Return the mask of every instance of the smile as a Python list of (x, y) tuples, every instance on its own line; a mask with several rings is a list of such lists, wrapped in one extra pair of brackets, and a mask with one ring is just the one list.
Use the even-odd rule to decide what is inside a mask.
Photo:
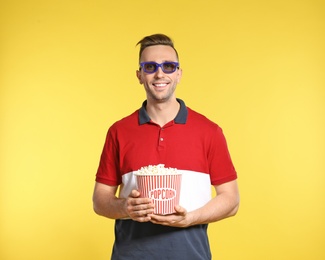
[(169, 84), (167, 83), (157, 83), (152, 85), (156, 86), (154, 87), (165, 87)]

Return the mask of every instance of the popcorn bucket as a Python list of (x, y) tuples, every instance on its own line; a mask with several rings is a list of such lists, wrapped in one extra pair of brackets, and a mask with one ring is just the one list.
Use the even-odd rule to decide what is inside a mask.
[(145, 198), (151, 198), (155, 204), (154, 214), (165, 215), (174, 213), (175, 211), (174, 207), (179, 204), (181, 181), (182, 176), (180, 173), (166, 174), (151, 174), (153, 175), (146, 174), (144, 175), (136, 173), (137, 185), (140, 193), (140, 197)]

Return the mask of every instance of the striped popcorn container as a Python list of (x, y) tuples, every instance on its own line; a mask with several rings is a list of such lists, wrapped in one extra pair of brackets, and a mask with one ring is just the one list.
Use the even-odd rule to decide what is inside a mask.
[[(154, 214), (165, 215), (174, 213), (175, 211), (174, 207), (179, 204), (181, 181), (182, 173), (178, 173), (176, 169), (172, 169), (169, 173), (168, 170), (163, 172), (160, 171), (151, 173), (150, 171), (143, 172), (139, 171), (135, 173), (137, 182), (137, 187), (140, 193), (140, 197), (147, 198), (151, 198), (154, 202), (155, 205)], [(169, 168), (163, 168), (166, 169), (171, 169)]]

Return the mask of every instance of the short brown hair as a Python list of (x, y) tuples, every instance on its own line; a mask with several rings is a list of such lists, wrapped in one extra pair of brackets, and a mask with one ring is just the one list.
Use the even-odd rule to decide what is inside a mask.
[(156, 45), (164, 45), (172, 47), (175, 51), (176, 53), (177, 59), (179, 59), (177, 50), (175, 49), (174, 44), (171, 38), (163, 34), (152, 34), (154, 35), (147, 36), (145, 37), (136, 44), (137, 45), (135, 46), (140, 45), (139, 57), (139, 61), (140, 61), (143, 50), (148, 47)]

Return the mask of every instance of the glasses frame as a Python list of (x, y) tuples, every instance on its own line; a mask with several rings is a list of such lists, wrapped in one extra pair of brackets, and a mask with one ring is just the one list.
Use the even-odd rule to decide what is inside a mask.
[[(159, 68), (160, 67), (164, 73), (169, 74), (174, 73), (178, 68), (179, 70), (179, 62), (175, 62), (167, 61), (159, 64), (160, 63), (152, 62), (144, 62), (140, 63), (140, 69), (141, 71), (141, 67), (145, 73), (150, 74), (155, 73)], [(171, 64), (175, 65), (175, 69), (174, 70), (169, 72), (170, 71), (165, 71), (163, 67), (166, 64)], [(152, 71), (147, 71), (144, 66), (147, 64), (151, 64), (156, 66), (155, 70), (151, 72)]]

